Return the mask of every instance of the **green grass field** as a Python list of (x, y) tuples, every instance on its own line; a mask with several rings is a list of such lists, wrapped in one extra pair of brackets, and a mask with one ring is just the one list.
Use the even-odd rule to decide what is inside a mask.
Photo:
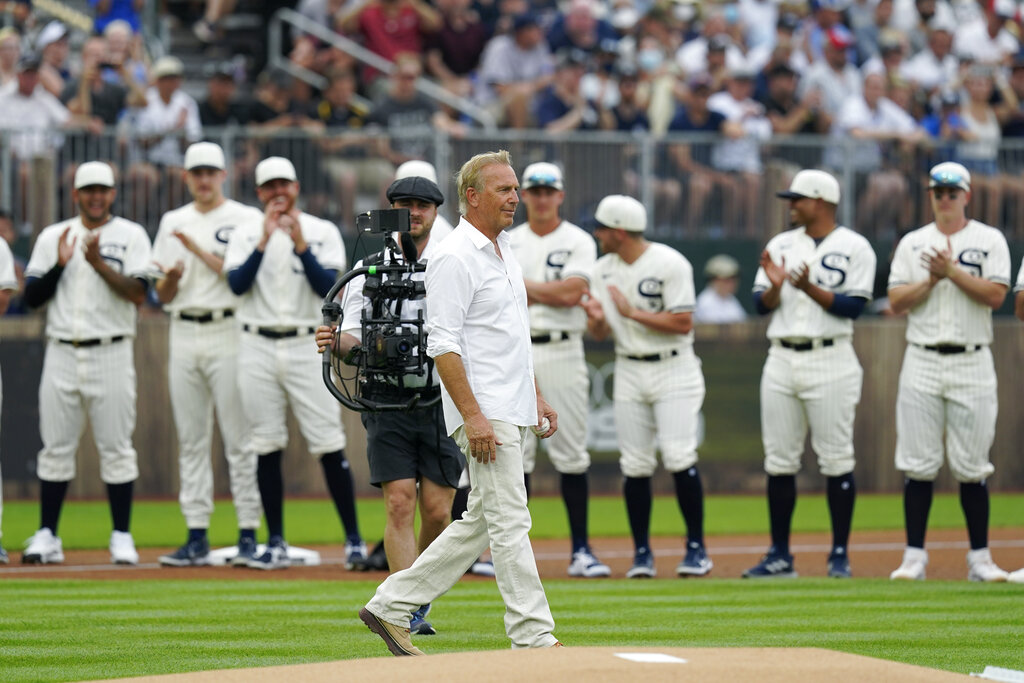
[[(820, 647), (959, 672), (981, 671), (987, 664), (1024, 670), (1022, 586), (933, 581), (910, 585), (868, 578), (845, 582), (821, 579), (771, 582), (713, 579), (700, 581), (545, 581), (560, 640), (571, 646), (770, 647)], [(374, 593), (375, 581), (157, 580), (111, 581), (0, 579), (0, 681), (65, 681), (242, 667), (255, 667), (387, 655), (385, 647), (356, 618), (357, 609)], [(493, 582), (462, 582), (436, 604), (430, 619), (441, 633), (416, 642), (430, 653), (508, 648), (502, 625), (503, 604)], [(707, 502), (708, 535), (767, 533), (765, 501), (756, 497), (710, 497)], [(336, 517), (326, 500), (292, 500), (287, 505), (288, 539), (297, 544), (337, 543), (340, 532)], [(65, 508), (61, 530), (67, 548), (105, 547), (110, 530), (106, 503), (73, 501)], [(136, 505), (133, 527), (140, 546), (172, 546), (181, 541), (183, 530), (176, 503), (146, 500)], [(900, 529), (902, 516), (899, 496), (863, 496), (858, 502), (854, 530)], [(628, 535), (621, 498), (598, 498), (592, 501), (592, 533), (596, 538)], [(31, 534), (37, 525), (38, 505), (7, 502), (3, 521), (7, 548)], [(561, 538), (566, 534), (564, 515), (559, 499), (532, 500), (536, 538)], [(801, 497), (794, 526), (797, 531), (826, 531), (829, 521), (822, 495)], [(992, 496), (993, 526), (1018, 527), (1024, 519), (1024, 495)], [(963, 528), (956, 496), (937, 496), (931, 518), (931, 528)], [(682, 523), (672, 498), (658, 498), (655, 505), (655, 535), (677, 535)], [(211, 531), (215, 545), (234, 542), (231, 505), (220, 503)], [(360, 500), (361, 522), (367, 536), (383, 522), (380, 500)]]

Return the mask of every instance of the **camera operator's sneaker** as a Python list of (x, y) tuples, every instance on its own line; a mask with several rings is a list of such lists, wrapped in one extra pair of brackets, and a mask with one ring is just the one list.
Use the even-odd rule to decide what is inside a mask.
[(651, 551), (647, 548), (642, 548), (635, 553), (633, 564), (626, 574), (626, 578), (653, 578), (656, 574), (653, 555)]
[(495, 577), (495, 572), (493, 562), (492, 560), (487, 560), (479, 559), (472, 564), (469, 573), (477, 576), (490, 577)]
[(831, 578), (852, 578), (852, 571), (850, 565), (848, 556), (843, 548), (834, 548), (830, 554), (827, 561), (827, 576)]
[(928, 558), (927, 551), (922, 548), (907, 547), (904, 552), (903, 560), (900, 566), (890, 574), (890, 579), (895, 580), (925, 580), (926, 576), (926, 566), (928, 563)]
[(271, 570), (284, 569), (290, 567), (291, 563), (287, 553), (288, 546), (281, 536), (274, 536), (269, 539), (264, 553), (248, 561), (247, 566), (251, 568), (265, 570)]
[(0, 545), (0, 564), (5, 564), (5, 565), (9, 563), (9, 558), (7, 552)]
[(159, 563), (163, 566), (183, 567), (188, 566), (205, 566), (210, 564), (209, 551), (209, 543), (205, 536), (200, 539), (189, 540), (174, 552), (159, 557)]
[(64, 559), (61, 538), (54, 536), (49, 528), (44, 527), (38, 530), (33, 536), (28, 539), (26, 548), (22, 555), (22, 564), (41, 564), (62, 563)]
[(1008, 573), (997, 566), (992, 559), (990, 551), (987, 547), (976, 550), (972, 550), (967, 553), (967, 561), (969, 569), (968, 576), (968, 581), (987, 582), (1005, 582), (1008, 578)]
[(742, 578), (796, 578), (798, 575), (794, 568), (793, 559), (791, 555), (779, 553), (774, 547), (770, 547), (768, 551), (757, 565), (743, 572)]
[(241, 567), (248, 567), (250, 561), (254, 560), (256, 556), (257, 545), (254, 536), (246, 535), (240, 535), (238, 543), (238, 549), (236, 554), (231, 560), (232, 566)]
[(139, 555), (136, 549), (132, 536), (130, 532), (113, 531), (111, 535), (109, 546), (112, 564), (129, 565), (137, 565), (139, 560)]
[(713, 563), (707, 555), (706, 550), (703, 545), (694, 542), (688, 543), (686, 554), (682, 561), (677, 565), (676, 571), (677, 575), (682, 577), (691, 576), (705, 576), (713, 569)]
[(568, 568), (568, 575), (572, 577), (595, 578), (611, 576), (611, 571), (609, 567), (601, 562), (594, 556), (589, 548), (585, 547), (574, 552), (572, 556), (572, 561)]
[(425, 620), (431, 608), (431, 604), (427, 603), (412, 613), (410, 621), (410, 633), (420, 635), (435, 635), (436, 631), (430, 623)]
[(362, 540), (357, 543), (353, 542), (346, 542), (345, 549), (345, 569), (350, 571), (365, 565), (368, 555), (367, 547)]

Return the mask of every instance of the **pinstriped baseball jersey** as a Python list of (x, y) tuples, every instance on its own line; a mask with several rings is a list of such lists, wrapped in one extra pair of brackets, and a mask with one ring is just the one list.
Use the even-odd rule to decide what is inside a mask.
[(1016, 283), (1014, 287), (1013, 291), (1016, 292), (1024, 291), (1024, 259), (1022, 259), (1022, 263), (1017, 276)]
[[(926, 299), (909, 312), (906, 338), (908, 342), (924, 345), (945, 343), (990, 345), (992, 338), (992, 309), (971, 299), (953, 283), (944, 278), (936, 284)], [(1010, 260), (1007, 242), (1000, 230), (971, 219), (965, 227), (949, 237), (953, 257), (958, 267), (973, 275), (1010, 286)], [(933, 222), (906, 235), (899, 243), (894, 256), (888, 284), (888, 289), (928, 279), (929, 273), (921, 261), (923, 253), (947, 249), (947, 236), (939, 231)]]
[[(564, 220), (553, 232), (543, 236), (537, 235), (525, 223), (509, 230), (512, 247), (523, 268), (524, 278), (531, 281), (548, 282), (567, 279), (571, 277), (580, 277), (589, 282), (589, 274), (597, 257), (596, 244), (591, 236), (573, 223)], [(531, 329), (538, 332), (550, 331), (583, 332), (586, 328), (586, 312), (580, 307), (555, 307), (535, 303), (530, 306)]]
[(200, 311), (234, 309), (238, 304), (238, 298), (230, 289), (224, 276), (213, 272), (196, 256), (187, 250), (173, 232), (180, 232), (192, 239), (201, 249), (223, 259), (231, 234), (237, 225), (244, 223), (262, 223), (263, 215), (259, 210), (230, 199), (208, 213), (200, 213), (193, 202), (164, 214), (160, 222), (153, 249), (153, 262), (169, 269), (179, 260), (184, 261), (185, 267), (175, 299), (165, 305), (164, 309), (171, 313), (194, 310)]
[(631, 264), (627, 263), (616, 254), (607, 254), (598, 259), (591, 274), (591, 295), (598, 297), (615, 338), (616, 353), (622, 355), (643, 355), (666, 352), (693, 345), (693, 331), (683, 335), (660, 333), (636, 321), (621, 317), (606, 288), (613, 284), (623, 293), (632, 306), (650, 312), (692, 312), (695, 305), (695, 295), (692, 266), (685, 256), (669, 246), (651, 242), (641, 256)]
[(0, 290), (6, 290), (17, 291), (19, 287), (16, 276), (13, 255), (10, 248), (5, 240), (0, 240)]
[[(790, 274), (805, 263), (810, 265), (810, 282), (834, 293), (871, 299), (876, 265), (876, 256), (869, 243), (862, 235), (842, 226), (838, 226), (819, 243), (807, 235), (804, 226), (777, 235), (768, 242), (766, 248), (775, 263), (782, 264)], [(852, 336), (853, 323), (851, 319), (834, 315), (825, 310), (807, 294), (796, 288), (788, 280), (783, 283), (779, 307), (773, 312), (767, 333), (768, 339), (807, 338), (831, 338)], [(763, 268), (759, 268), (755, 278), (753, 291), (764, 291), (770, 288), (771, 284)]]
[[(52, 338), (81, 340), (117, 336), (136, 336), (137, 307), (115, 293), (85, 259), (84, 242), (92, 232), (77, 218), (47, 226), (39, 235), (26, 268), (26, 277), (42, 277), (57, 264), (58, 246), (64, 229), (70, 227), (69, 240), (77, 239), (73, 254), (59, 279), (56, 291), (47, 308), (47, 334)], [(100, 252), (109, 266), (125, 276), (147, 279), (151, 265), (151, 247), (148, 235), (141, 225), (119, 217), (114, 217), (98, 229)]]
[[(294, 243), (288, 235), (276, 230), (269, 239), (252, 290), (242, 297), (237, 316), (240, 323), (263, 326), (317, 326), (320, 322), (322, 300), (309, 284), (299, 257), (294, 252)], [(346, 254), (339, 230), (334, 224), (303, 212), (300, 216), (300, 224), (304, 239), (323, 268), (343, 272), (346, 266)], [(225, 257), (224, 272), (228, 272), (242, 265), (253, 252), (262, 235), (263, 219), (262, 213), (258, 219), (239, 224), (230, 237)]]

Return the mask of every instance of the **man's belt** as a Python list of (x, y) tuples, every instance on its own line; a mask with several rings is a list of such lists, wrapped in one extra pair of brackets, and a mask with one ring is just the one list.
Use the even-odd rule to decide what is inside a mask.
[(58, 343), (66, 344), (78, 348), (89, 347), (112, 344), (119, 342), (125, 339), (125, 335), (118, 335), (113, 337), (93, 338), (80, 340), (70, 339), (57, 339)]
[(562, 331), (553, 331), (548, 333), (535, 335), (531, 335), (531, 342), (535, 344), (543, 344), (570, 339), (570, 333)]
[(794, 341), (783, 339), (776, 340), (784, 348), (800, 352), (821, 348), (830, 347), (835, 344), (835, 339), (829, 338), (823, 339), (815, 339), (803, 341)]
[(942, 355), (947, 355), (958, 354), (977, 351), (983, 348), (983, 345), (958, 345), (946, 344), (924, 345), (917, 344), (915, 345), (926, 350), (936, 352)]
[(311, 335), (315, 333), (315, 327), (279, 328), (260, 327), (246, 324), (242, 326), (244, 331), (253, 333), (267, 338), (276, 340), (295, 337), (303, 335)]
[(664, 352), (642, 355), (626, 355), (625, 357), (630, 360), (646, 362), (656, 362), (678, 356), (680, 351), (674, 349), (673, 350)]
[(200, 314), (192, 314), (184, 312), (179, 312), (174, 316), (180, 320), (202, 324), (208, 323), (217, 320), (232, 318), (235, 310), (229, 309), (224, 310), (210, 311)]

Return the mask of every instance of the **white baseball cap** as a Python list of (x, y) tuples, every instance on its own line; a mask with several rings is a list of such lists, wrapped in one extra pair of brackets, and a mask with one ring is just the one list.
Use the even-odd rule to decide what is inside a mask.
[(560, 191), (564, 189), (562, 172), (555, 164), (544, 162), (538, 162), (527, 166), (523, 173), (521, 188), (525, 190), (537, 187), (550, 187)]
[(176, 57), (170, 56), (165, 56), (160, 58), (153, 64), (152, 71), (152, 78), (157, 79), (173, 76), (179, 77), (184, 75), (184, 66), (182, 61)]
[(68, 33), (67, 27), (61, 21), (55, 20), (50, 22), (41, 30), (36, 38), (36, 49), (41, 51), (46, 47), (66, 37)]
[(106, 163), (98, 161), (92, 161), (81, 164), (77, 169), (74, 180), (74, 189), (81, 189), (81, 188), (95, 185), (109, 187), (115, 187), (114, 175), (111, 166)]
[(283, 157), (275, 156), (264, 159), (256, 166), (255, 173), (255, 180), (257, 187), (272, 180), (281, 179), (297, 182), (297, 177), (295, 169), (291, 161)]
[(595, 212), (595, 219), (602, 227), (625, 230), (631, 232), (642, 232), (646, 229), (647, 213), (643, 204), (634, 198), (624, 195), (608, 195), (600, 201)]
[(420, 177), (425, 178), (436, 184), (438, 183), (437, 173), (433, 165), (429, 162), (418, 160), (411, 160), (405, 162), (398, 166), (395, 173), (395, 180), (399, 180), (410, 177)]
[(717, 254), (709, 259), (705, 265), (704, 272), (706, 277), (711, 278), (729, 278), (736, 277), (740, 271), (739, 263), (732, 256), (725, 254)]
[(931, 169), (929, 173), (929, 188), (942, 187), (953, 187), (961, 189), (966, 192), (970, 192), (971, 177), (969, 171), (961, 164), (954, 162), (944, 162), (938, 164)]
[(184, 166), (186, 170), (191, 170), (199, 168), (212, 168), (220, 170), (224, 170), (226, 165), (223, 150), (219, 145), (209, 142), (198, 142), (189, 146), (185, 153), (184, 160)]
[(775, 196), (786, 199), (794, 199), (807, 198), (820, 199), (832, 204), (838, 204), (840, 199), (840, 186), (835, 177), (825, 171), (809, 169), (800, 171), (794, 176), (788, 191), (777, 192)]

